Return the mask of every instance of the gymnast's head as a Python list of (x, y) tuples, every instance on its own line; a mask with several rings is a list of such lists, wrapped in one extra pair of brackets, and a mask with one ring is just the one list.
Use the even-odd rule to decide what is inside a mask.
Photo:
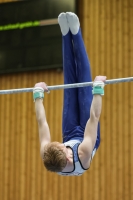
[(61, 143), (57, 142), (51, 142), (44, 146), (42, 158), (43, 158), (43, 163), (47, 170), (49, 171), (56, 172), (60, 172), (64, 169), (67, 164), (67, 159), (68, 161), (67, 154), (67, 149), (65, 145)]

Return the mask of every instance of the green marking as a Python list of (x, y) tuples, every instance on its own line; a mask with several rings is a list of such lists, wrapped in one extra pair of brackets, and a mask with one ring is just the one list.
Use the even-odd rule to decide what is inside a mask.
[(34, 22), (30, 21), (29, 22), (19, 23), (13, 24), (9, 24), (1, 26), (0, 27), (0, 31), (10, 30), (15, 29), (21, 29), (31, 27), (39, 26), (40, 22), (38, 21), (32, 21)]

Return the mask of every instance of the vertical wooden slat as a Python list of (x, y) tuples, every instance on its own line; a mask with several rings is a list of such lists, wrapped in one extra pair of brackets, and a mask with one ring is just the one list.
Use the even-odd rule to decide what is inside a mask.
[[(4, 142), (5, 136), (5, 127), (4, 123), (5, 115), (5, 108), (4, 104), (5, 104), (4, 100), (4, 96), (3, 95), (0, 99), (0, 111), (1, 109), (0, 116), (0, 131), (1, 129), (0, 134), (0, 158), (1, 158), (0, 161), (0, 181), (1, 179), (0, 184), (0, 196), (2, 200), (4, 197), (4, 185), (5, 177), (4, 179), (5, 163), (4, 161), (5, 157), (5, 146)], [(1, 85), (4, 86), (4, 81), (2, 78), (1, 83)]]
[[(105, 48), (106, 42), (105, 37), (106, 39), (105, 28), (105, 5), (104, 0), (102, 0), (100, 4), (99, 2), (99, 29), (97, 35), (98, 33), (98, 41), (99, 39), (98, 46), (98, 50), (99, 50), (97, 54), (96, 54), (98, 61), (97, 65), (95, 66), (97, 69), (95, 76), (98, 75), (104, 75), (105, 59), (104, 54), (105, 56)], [(104, 189), (105, 183), (105, 176), (106, 178), (105, 168), (102, 166), (106, 165), (106, 161), (105, 156), (106, 156), (105, 145), (104, 145), (106, 141), (104, 141), (105, 137), (105, 129), (102, 129), (101, 123), (102, 121), (102, 119), (100, 120), (101, 134), (101, 140), (102, 138), (104, 142), (101, 142), (99, 149), (101, 155), (100, 156), (100, 169), (101, 173), (100, 177), (98, 175), (98, 178), (100, 178), (99, 182), (100, 188), (102, 190), (98, 191), (100, 192), (100, 197), (101, 199), (105, 199), (105, 197), (106, 193)], [(97, 199), (99, 199), (98, 197), (99, 195), (97, 191), (97, 193)], [(101, 118), (102, 118), (102, 114), (101, 113)], [(108, 134), (107, 132), (106, 134)], [(104, 101), (104, 98), (103, 99)]]
[[(122, 166), (123, 160), (123, 132), (122, 127), (121, 129), (123, 123), (124, 115), (119, 114), (122, 112), (123, 112), (123, 100), (122, 102), (123, 96), (123, 92), (122, 87), (123, 89), (123, 84), (120, 84), (118, 88), (118, 105), (119, 103), (118, 112), (118, 126), (117, 130), (118, 140), (118, 150), (119, 154), (118, 159), (118, 179), (119, 183), (122, 183), (123, 181), (123, 164)], [(117, 67), (119, 74), (120, 77), (124, 76), (123, 75), (122, 71), (123, 65), (123, 59), (122, 61), (123, 55), (123, 30), (122, 19), (123, 7), (121, 2), (118, 3), (117, 12), (117, 16), (118, 20), (117, 24), (118, 42), (117, 41), (118, 46), (118, 50), (117, 59), (118, 60)], [(122, 197), (123, 199), (123, 188), (122, 184), (118, 184), (118, 187), (117, 198), (121, 199)]]
[[(129, 63), (130, 70), (130, 74), (133, 75), (133, 48), (132, 49), (133, 45), (133, 27), (131, 22), (133, 18), (133, 1), (129, 0), (129, 28), (130, 26), (129, 31), (129, 45), (130, 49), (129, 52), (130, 56)], [(129, 141), (130, 151), (130, 165), (129, 172), (130, 176), (129, 183), (130, 193), (130, 197), (133, 198), (133, 189), (132, 191), (133, 185), (133, 159), (131, 159), (133, 155), (132, 150), (133, 145), (133, 141), (132, 126), (129, 127), (130, 137)], [(132, 124), (133, 114), (133, 103), (132, 105), (133, 94), (132, 85), (131, 84), (129, 88), (130, 96), (129, 101), (130, 101), (129, 106), (129, 110), (130, 116), (129, 114), (130, 118), (129, 123)]]
[[(13, 134), (13, 133), (15, 130), (16, 125), (17, 121), (15, 115), (12, 114), (12, 110), (15, 110), (15, 108), (17, 100), (12, 96), (12, 98), (10, 98), (10, 101), (12, 105), (12, 108), (10, 105), (9, 109), (8, 114), (10, 117), (9, 122), (10, 130), (8, 134), (10, 135), (8, 136), (10, 141), (9, 146), (10, 149), (9, 156), (10, 169), (9, 180), (10, 190), (9, 195), (9, 199), (13, 199), (16, 194), (17, 194), (17, 190), (15, 191), (16, 184), (11, 184), (14, 183), (12, 182), (16, 183), (16, 177), (15, 168), (16, 158), (18, 150), (17, 148), (16, 133)], [(16, 79), (16, 77), (14, 77), (13, 80), (13, 87), (15, 87)], [(9, 83), (11, 86), (11, 80), (8, 81), (10, 81)], [(15, 122), (16, 120), (16, 123), (13, 123)], [(13, 145), (14, 144), (16, 145)], [(15, 179), (15, 182), (14, 181)]]
[[(10, 170), (10, 134), (9, 136), (10, 132), (10, 117), (9, 113), (10, 105), (10, 95), (7, 95), (7, 101), (4, 102), (5, 109), (4, 113), (5, 111), (5, 118), (7, 122), (8, 120), (8, 122), (5, 126), (4, 131), (3, 135), (4, 133), (4, 164), (5, 162), (4, 167), (4, 196), (5, 200), (7, 198), (8, 200), (10, 193), (10, 186), (9, 182)], [(10, 85), (10, 76), (8, 81), (7, 79), (6, 85), (9, 89)]]
[[(105, 154), (105, 156), (101, 156), (100, 159), (102, 160), (102, 164), (101, 168), (103, 169), (103, 173), (101, 174), (100, 172), (100, 178), (104, 172), (105, 176), (105, 184), (106, 182), (108, 186), (105, 191), (105, 185), (103, 185), (102, 190), (102, 195), (106, 197), (104, 198), (106, 199), (110, 199), (111, 193), (111, 181), (108, 180), (111, 180), (112, 173), (111, 162), (109, 155), (111, 155), (112, 150), (111, 145), (111, 133), (112, 135), (111, 128), (111, 121), (112, 117), (110, 113), (111, 113), (112, 109), (112, 105), (110, 105), (111, 90), (111, 86), (109, 85), (107, 88), (105, 85), (105, 95), (103, 99), (103, 107), (101, 121), (101, 133), (102, 141), (103, 141), (101, 145), (103, 146), (103, 150)], [(111, 77), (112, 66), (111, 63), (112, 58), (111, 57), (111, 44), (112, 40), (111, 29), (111, 1), (104, 1), (105, 6), (105, 10), (106, 14), (105, 17), (105, 39), (104, 37), (105, 43), (105, 52), (104, 59), (105, 59), (103, 68), (104, 68), (103, 74), (107, 76), (108, 79), (112, 78)], [(103, 120), (103, 124), (102, 122)], [(105, 173), (106, 171), (106, 175)]]
[[(124, 118), (125, 116), (123, 123), (125, 123), (124, 130), (124, 146), (125, 154), (128, 155), (124, 157), (124, 181), (126, 184), (124, 186), (124, 198), (127, 199), (129, 194), (129, 158), (130, 160), (129, 155), (129, 113), (128, 104), (126, 104), (124, 108)], [(124, 38), (124, 50), (125, 50), (123, 59), (124, 65), (124, 73), (126, 77), (129, 73), (129, 42), (128, 44), (129, 36), (129, 22), (128, 24), (129, 19), (128, 10), (129, 7), (128, 2), (130, 1), (125, 1), (123, 2), (124, 8), (123, 22), (124, 28), (124, 32), (123, 30)], [(127, 90), (128, 84), (125, 84), (124, 87), (124, 98), (125, 102), (127, 102), (129, 98), (129, 90)]]

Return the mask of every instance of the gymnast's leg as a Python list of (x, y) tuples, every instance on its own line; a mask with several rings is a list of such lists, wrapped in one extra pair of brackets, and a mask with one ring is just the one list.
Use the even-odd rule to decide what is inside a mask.
[[(77, 82), (76, 73), (76, 67), (75, 62), (73, 49), (72, 42), (71, 34), (68, 25), (66, 15), (65, 13), (61, 13), (58, 18), (58, 21), (61, 29), (62, 35), (63, 48), (62, 46), (63, 54), (63, 65), (64, 79), (64, 83), (66, 84), (75, 83)], [(76, 88), (72, 89), (65, 89), (64, 92), (64, 97), (63, 116), (63, 120), (62, 124), (63, 130), (63, 142), (65, 142), (72, 138), (72, 133), (76, 126), (79, 125), (79, 115), (78, 96), (78, 89)]]
[[(70, 30), (71, 30), (75, 56), (77, 67), (77, 76), (78, 82), (92, 82), (90, 65), (88, 58), (85, 48), (81, 33), (79, 20), (77, 16), (73, 13), (66, 13)], [(78, 88), (78, 99), (79, 103), (80, 121), (80, 125), (84, 130), (87, 122), (90, 117), (90, 110), (92, 99), (92, 88), (90, 87), (84, 87), (82, 88)], [(97, 149), (100, 143), (100, 127), (98, 124), (97, 139), (95, 146), (96, 148)]]

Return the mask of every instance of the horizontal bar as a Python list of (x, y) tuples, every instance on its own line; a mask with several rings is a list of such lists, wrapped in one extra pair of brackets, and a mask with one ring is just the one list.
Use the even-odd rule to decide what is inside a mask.
[(41, 27), (42, 26), (54, 25), (58, 24), (58, 22), (57, 18), (52, 18), (54, 19), (41, 20), (39, 22)]
[[(82, 82), (84, 83), (80, 83), (68, 84), (62, 85), (48, 86), (48, 90), (54, 90), (63, 89), (74, 88), (83, 87), (92, 86), (93, 84), (93, 82)], [(20, 89), (14, 89), (4, 90), (0, 90), (0, 94), (8, 94), (17, 93), (32, 92), (33, 90), (33, 88), (24, 88)], [(115, 79), (107, 80), (106, 79), (105, 84), (112, 84), (126, 82), (131, 82), (133, 81), (133, 77), (128, 77), (127, 78), (123, 78)]]

